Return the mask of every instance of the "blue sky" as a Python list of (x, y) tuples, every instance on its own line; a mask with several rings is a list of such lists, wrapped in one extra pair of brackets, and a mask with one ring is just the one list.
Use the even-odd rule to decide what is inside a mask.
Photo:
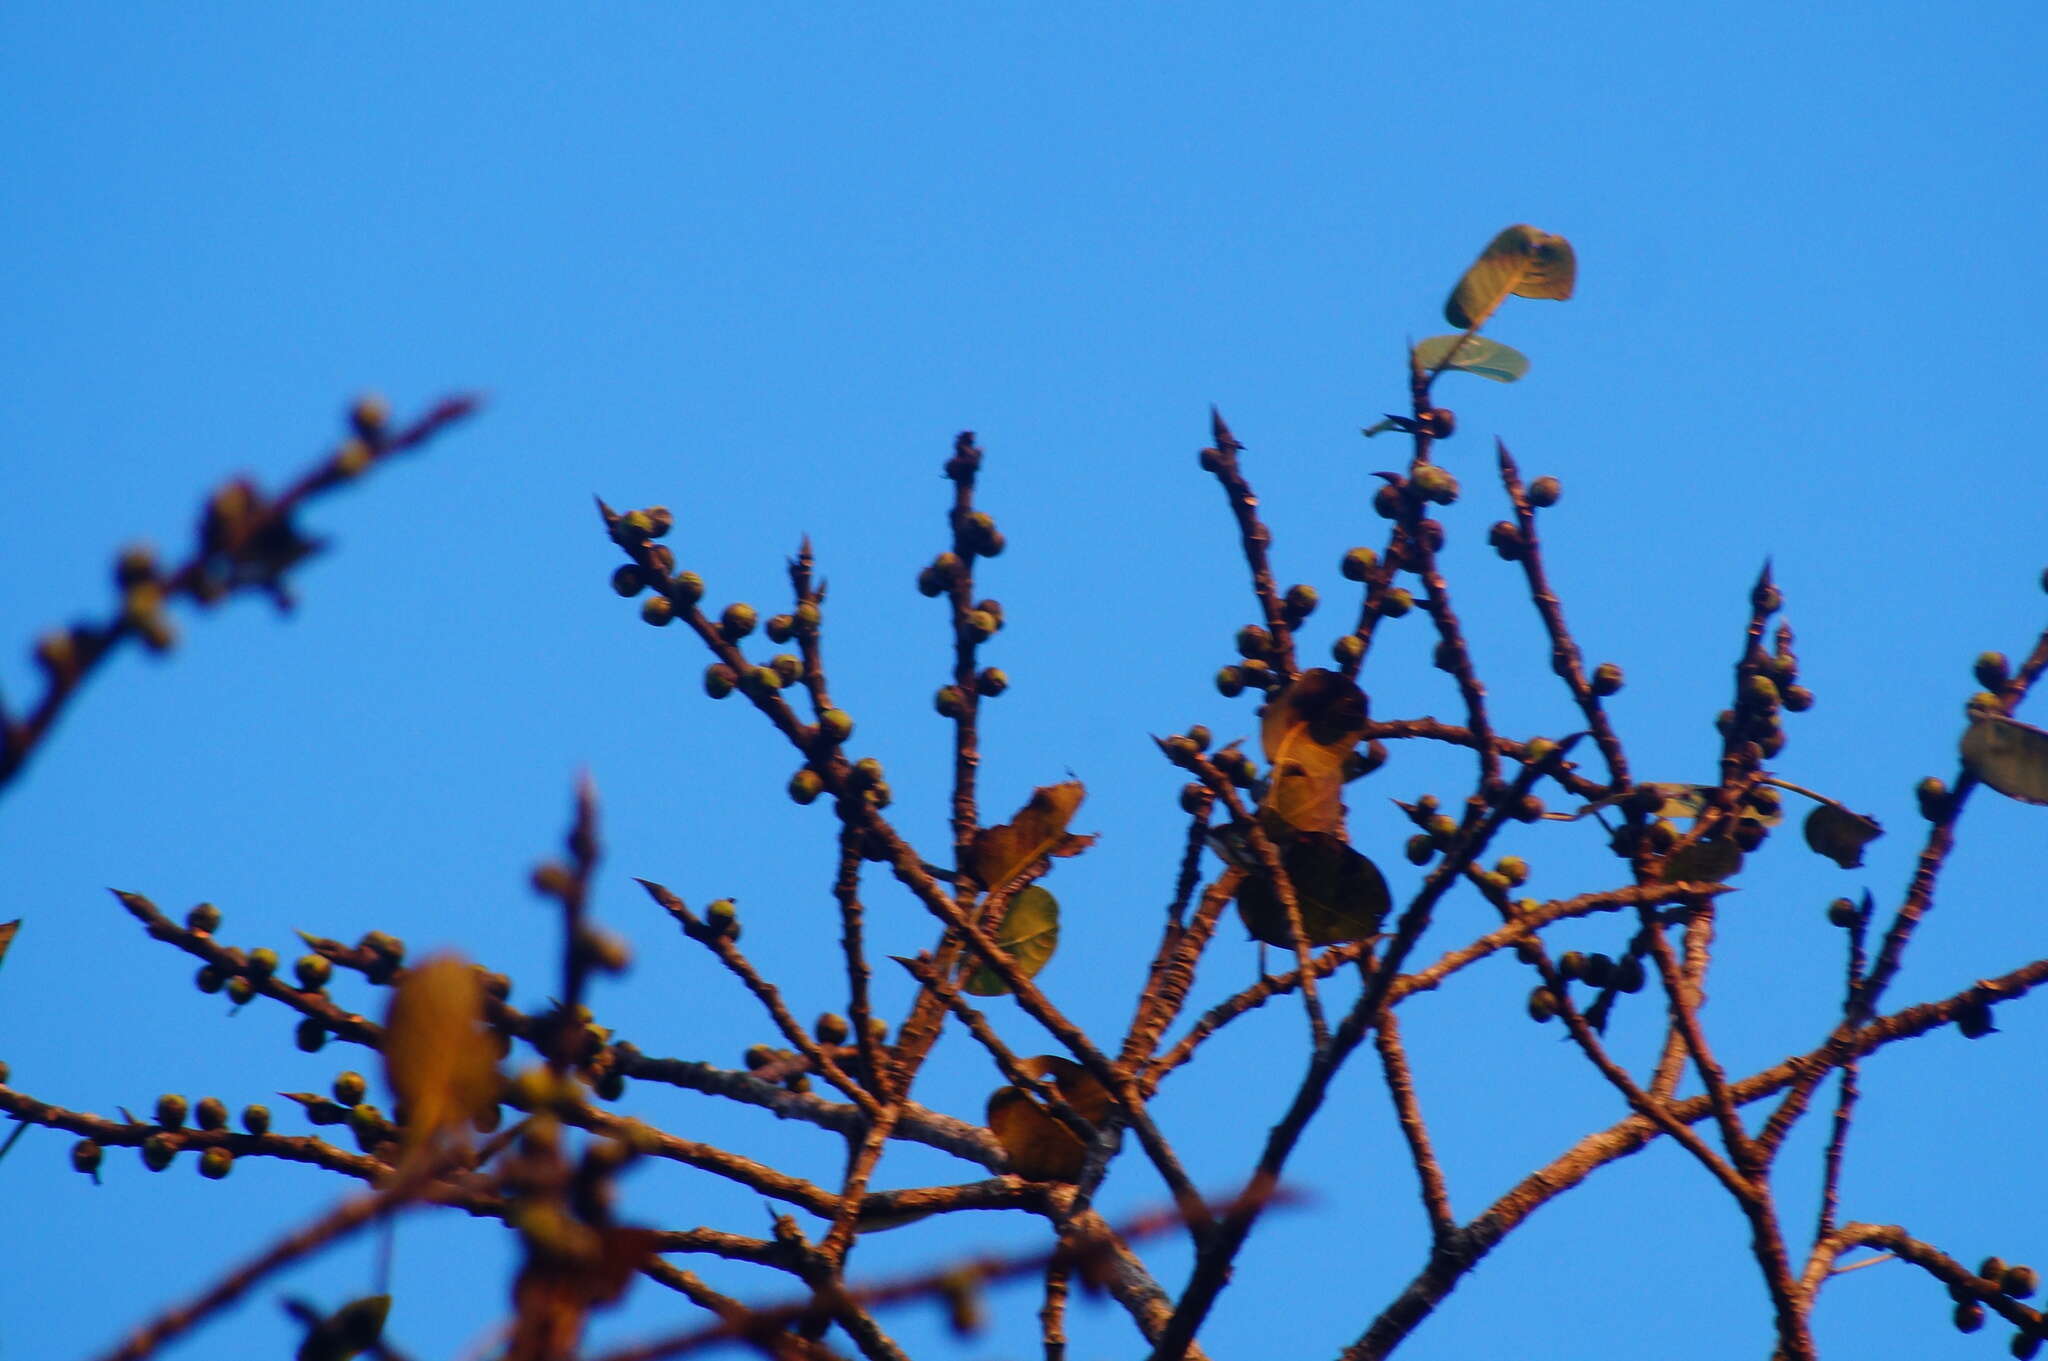
[[(590, 496), (675, 509), (675, 550), (721, 601), (778, 602), (783, 558), (808, 531), (831, 584), (828, 654), (863, 750), (887, 761), (905, 830), (941, 846), (947, 733), (928, 703), (946, 664), (942, 619), (911, 581), (941, 542), (946, 447), (970, 427), (989, 452), (983, 495), (1011, 542), (984, 577), (1010, 621), (990, 651), (1015, 688), (991, 707), (985, 795), (997, 811), (1072, 771), (1101, 845), (1054, 874), (1068, 926), (1045, 985), (1089, 1025), (1118, 1030), (1171, 884), (1179, 783), (1146, 738), (1199, 721), (1233, 737), (1253, 719), (1209, 684), (1251, 608), (1221, 495), (1194, 464), (1213, 401), (1235, 426), (1276, 535), (1276, 569), (1350, 611), (1338, 557), (1382, 537), (1369, 475), (1403, 454), (1355, 432), (1401, 401), (1401, 344), (1438, 331), (1449, 285), (1496, 229), (1527, 220), (1576, 243), (1581, 290), (1569, 304), (1511, 302), (1489, 330), (1534, 360), (1516, 387), (1446, 378), (1466, 499), (1445, 513), (1455, 591), (1507, 730), (1565, 732), (1571, 721), (1525, 598), (1484, 544), (1492, 436), (1566, 489), (1548, 524), (1553, 572), (1587, 652), (1628, 672), (1615, 714), (1644, 774), (1707, 779), (1750, 579), (1773, 557), (1818, 706), (1794, 722), (1783, 773), (1864, 807), (1893, 830), (1855, 875), (1774, 842), (1724, 916), (1709, 1017), (1731, 1068), (1766, 1064), (1824, 1034), (1839, 993), (1839, 944), (1820, 911), (1840, 891), (1901, 892), (1916, 841), (1913, 782), (1948, 774), (1978, 651), (2023, 651), (2042, 624), (2048, 493), (2035, 438), (2047, 21), (2034, 5), (1943, 6), (1284, 6), (400, 6), (21, 7), (0, 21), (0, 374), (11, 416), (0, 502), (0, 688), (18, 704), (37, 631), (108, 607), (107, 563), (130, 538), (182, 545), (203, 491), (238, 470), (277, 482), (327, 447), (349, 395), (376, 388), (403, 410), (473, 387), (490, 405), (467, 429), (307, 517), (336, 547), (306, 570), (294, 618), (245, 602), (193, 619), (172, 659), (119, 658), (71, 714), (0, 816), (1, 916), (27, 923), (0, 976), (0, 1049), (21, 1088), (77, 1108), (145, 1107), (165, 1088), (241, 1103), (323, 1084), (356, 1056), (298, 1054), (281, 1016), (194, 993), (187, 960), (143, 939), (104, 888), (222, 905), (230, 942), (287, 949), (294, 928), (462, 947), (546, 998), (553, 925), (523, 883), (557, 841), (577, 771), (601, 789), (609, 850), (597, 910), (636, 945), (637, 972), (599, 994), (602, 1016), (647, 1051), (728, 1061), (770, 1034), (748, 1001), (639, 896), (631, 875), (743, 904), (749, 946), (809, 1012), (841, 1005), (829, 939), (830, 816), (780, 797), (793, 762), (762, 724), (700, 695), (701, 655), (615, 598)], [(1760, 1354), (1768, 1319), (1737, 1216), (1694, 1166), (1661, 1145), (1549, 1207), (1450, 1299), (1413, 1356), (1556, 1356)], [(69, 1138), (34, 1130), (0, 1168), (17, 1231), (0, 1248), (0, 1348), (20, 1357), (82, 1355), (340, 1190), (302, 1169), (246, 1163), (222, 1186), (113, 1155), (100, 1189), (64, 1169)], [(1844, 1213), (1908, 1226), (1960, 1255), (2039, 1259), (2039, 1097), (2026, 1073), (2048, 1027), (2022, 1004), (1981, 1044), (1940, 1033), (1871, 1065)], [(1262, 1354), (1282, 1317), (1291, 1355), (1334, 1355), (1421, 1262), (1421, 1220), (1383, 1096), (1360, 1064), (1294, 1165), (1313, 1201), (1255, 1238), (1210, 1335), (1216, 1356)], [(1518, 1017), (1527, 978), (1504, 964), (1405, 1012), (1421, 1086), (1465, 1214), (1620, 1109), (1578, 1057)], [(2041, 953), (2015, 856), (2042, 842), (2041, 811), (1984, 798), (1893, 1001), (1940, 995)], [(1298, 1077), (1299, 1011), (1276, 1006), (1230, 1033), (1161, 1103), (1203, 1185), (1228, 1188)], [(505, 1253), (490, 1226), (416, 1219), (400, 1231), (394, 1336), (417, 1356), (453, 1355), (499, 1314)], [(1844, 1277), (1818, 1315), (1823, 1345), (1842, 1354), (1984, 1355), (2000, 1341), (1957, 1337), (1941, 1290), (1897, 1265)], [(839, 1151), (819, 1134), (636, 1088), (636, 1111), (829, 1177)], [(1410, 886), (1388, 797), (1458, 792), (1465, 766), (1408, 749), (1351, 797), (1361, 845)], [(1415, 618), (1391, 627), (1365, 678), (1379, 716), (1458, 712)], [(650, 1223), (764, 1229), (756, 1200), (650, 1170), (629, 1185), (628, 1212)], [(1519, 843), (1546, 898), (1609, 882), (1584, 829), (1547, 828)], [(877, 1272), (1037, 1234), (994, 1218), (861, 1248)], [(269, 1291), (173, 1355), (282, 1354), (290, 1332)], [(942, 1047), (925, 1099), (972, 1117), (995, 1078), (971, 1049)], [(367, 1286), (366, 1248), (281, 1283), (330, 1304)], [(1077, 1309), (1076, 1356), (1133, 1355), (1134, 1333), (1113, 1309)], [(970, 1356), (1025, 1355), (1034, 1299), (1014, 1292)], [(929, 944), (922, 914), (876, 885), (886, 953)], [(683, 1314), (649, 1288), (600, 1335), (627, 1336)], [(1159, 1186), (1135, 1160), (1112, 1184), (1112, 1209), (1157, 1205)], [(1252, 978), (1249, 946), (1210, 965), (1212, 996)], [(907, 1153), (882, 1184), (961, 1173)], [(1819, 1163), (1811, 1131), (1785, 1171), (1789, 1198)], [(779, 1294), (778, 1279), (706, 1269), (736, 1291)], [(1469, 899), (1440, 926), (1443, 949), (1485, 909)], [(1561, 939), (1612, 949), (1612, 923)]]

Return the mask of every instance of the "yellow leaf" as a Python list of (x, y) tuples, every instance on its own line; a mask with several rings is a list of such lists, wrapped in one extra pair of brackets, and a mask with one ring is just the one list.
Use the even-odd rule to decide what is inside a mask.
[(1261, 744), (1272, 767), (1265, 806), (1290, 826), (1306, 832), (1339, 832), (1343, 825), (1342, 785), (1345, 761), (1364, 734), (1367, 722), (1367, 699), (1355, 683), (1339, 673), (1319, 668), (1306, 671), (1267, 705), (1262, 721)]
[(1465, 331), (1482, 325), (1508, 296), (1563, 300), (1572, 297), (1576, 274), (1575, 254), (1567, 239), (1524, 224), (1516, 224), (1498, 234), (1461, 278), (1445, 306), (1445, 315), (1450, 324)]
[(500, 1084), (496, 1066), (496, 1047), (484, 1024), (484, 994), (477, 970), (455, 954), (439, 954), (408, 970), (397, 986), (387, 1017), (384, 1057), (388, 1081), (403, 1115), (407, 1145), (414, 1148), (446, 1133), (454, 1133), (488, 1111), (498, 1098)]

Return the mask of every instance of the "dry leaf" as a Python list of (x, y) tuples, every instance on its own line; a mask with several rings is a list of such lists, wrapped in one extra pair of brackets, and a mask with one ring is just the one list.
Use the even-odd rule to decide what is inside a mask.
[(1086, 794), (1080, 781), (1069, 781), (1036, 789), (1028, 803), (1010, 823), (982, 829), (975, 838), (967, 867), (986, 889), (995, 889), (1024, 873), (1041, 858), (1073, 856), (1093, 843), (1095, 837), (1069, 834), (1066, 827)]

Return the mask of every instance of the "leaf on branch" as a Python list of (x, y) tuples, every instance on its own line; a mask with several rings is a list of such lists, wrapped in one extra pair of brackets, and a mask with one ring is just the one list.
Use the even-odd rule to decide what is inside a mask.
[(1466, 331), (1482, 325), (1508, 296), (1561, 300), (1572, 297), (1576, 275), (1575, 255), (1567, 239), (1521, 223), (1501, 231), (1463, 275), (1445, 305), (1445, 318), (1453, 326)]
[[(1279, 845), (1282, 866), (1292, 884), (1307, 944), (1315, 947), (1368, 939), (1376, 934), (1390, 904), (1389, 888), (1374, 862), (1329, 832), (1295, 834)], [(1252, 938), (1284, 949), (1293, 946), (1286, 909), (1274, 884), (1262, 870), (1253, 869), (1240, 883), (1236, 895), (1239, 914)]]
[[(990, 1096), (987, 1109), (988, 1128), (1009, 1157), (1010, 1171), (1031, 1181), (1077, 1181), (1088, 1151), (1079, 1137), (1023, 1088), (1006, 1084)], [(1063, 1057), (1044, 1055), (1020, 1060), (1018, 1066), (1030, 1076), (1050, 1080), (1062, 1099), (1084, 1119), (1098, 1126), (1110, 1112), (1111, 1098), (1098, 1080), (1079, 1064)]]
[(1744, 854), (1731, 837), (1725, 835), (1698, 841), (1669, 857), (1665, 862), (1660, 877), (1665, 882), (1724, 882), (1740, 871), (1744, 861)]
[(1366, 697), (1354, 682), (1337, 672), (1317, 667), (1306, 672), (1266, 705), (1262, 721), (1261, 744), (1272, 770), (1264, 806), (1288, 825), (1303, 832), (1342, 832), (1344, 811), (1341, 796), (1346, 759), (1365, 734), (1368, 708)]
[(1526, 375), (1531, 365), (1527, 357), (1511, 347), (1477, 335), (1440, 335), (1425, 339), (1415, 346), (1415, 364), (1425, 372), (1438, 370), (1461, 371), (1502, 383), (1512, 383)]
[(1961, 741), (1961, 754), (1965, 768), (1997, 792), (2019, 801), (2032, 804), (2048, 804), (2048, 732), (1994, 713), (1980, 712), (1975, 715)]
[(296, 1361), (347, 1361), (379, 1344), (391, 1304), (390, 1295), (375, 1295), (350, 1301), (325, 1318), (317, 1321), (309, 1330), (296, 1353)]
[(1866, 844), (1882, 835), (1882, 828), (1876, 820), (1833, 804), (1819, 804), (1807, 817), (1804, 824), (1804, 836), (1810, 848), (1847, 870), (1863, 866), (1863, 849)]
[(388, 1081), (403, 1115), (407, 1146), (417, 1148), (443, 1133), (455, 1133), (493, 1108), (500, 1090), (495, 1044), (484, 1025), (484, 994), (478, 970), (457, 955), (441, 953), (408, 970), (398, 984), (387, 1015), (384, 1057)]
[(985, 889), (996, 889), (1031, 868), (1041, 858), (1074, 856), (1094, 843), (1095, 836), (1068, 833), (1066, 827), (1086, 794), (1080, 781), (1068, 781), (1057, 785), (1037, 788), (1028, 802), (1010, 823), (984, 828), (976, 834), (967, 867)]
[[(1053, 894), (1035, 883), (1021, 891), (1008, 902), (996, 939), (1012, 959), (1020, 973), (1029, 978), (1035, 977), (1049, 961), (1056, 949), (1059, 937), (1059, 905)], [(980, 996), (1006, 995), (1011, 989), (1000, 976), (984, 965), (972, 970), (962, 984), (963, 991)]]

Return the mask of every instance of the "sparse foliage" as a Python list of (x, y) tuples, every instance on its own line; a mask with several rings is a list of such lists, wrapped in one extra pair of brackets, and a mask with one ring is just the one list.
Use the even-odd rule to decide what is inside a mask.
[[(1569, 299), (1577, 261), (1565, 238), (1519, 224), (1500, 233), (1458, 281), (1443, 311), (1460, 333), (1423, 339), (1410, 353), (1407, 408), (1364, 432), (1406, 434), (1412, 454), (1372, 498), (1385, 542), (1341, 553), (1342, 592), (1279, 583), (1240, 442), (1219, 414), (1199, 464), (1222, 488), (1251, 580), (1253, 613), (1215, 687), (1260, 707), (1255, 753), (1195, 727), (1156, 742), (1180, 787), (1187, 835), (1160, 856), (1174, 888), (1122, 1034), (1088, 1034), (1038, 979), (1057, 950), (1089, 935), (1045, 881), (1086, 873), (1080, 780), (984, 800), (979, 781), (982, 712), (1010, 683), (981, 653), (1006, 620), (982, 579), (1006, 538), (975, 495), (984, 452), (962, 433), (942, 466), (952, 490), (943, 542), (915, 586), (946, 609), (951, 672), (932, 704), (951, 729), (950, 844), (920, 846), (892, 819), (889, 777), (829, 688), (826, 595), (808, 539), (788, 562), (789, 600), (766, 617), (745, 602), (717, 606), (668, 544), (670, 511), (597, 509), (622, 558), (609, 583), (649, 623), (710, 654), (702, 685), (713, 700), (737, 696), (789, 744), (791, 799), (827, 808), (836, 864), (817, 941), (844, 965), (841, 1008), (805, 1024), (746, 950), (745, 918), (732, 898), (693, 908), (660, 883), (641, 881), (651, 902), (755, 1000), (774, 1035), (736, 1068), (650, 1053), (606, 1029), (588, 1002), (590, 978), (629, 970), (628, 947), (593, 917), (600, 817), (594, 789), (581, 787), (563, 853), (533, 870), (532, 888), (559, 913), (561, 982), (546, 1010), (515, 1010), (505, 978), (449, 954), (416, 960), (372, 923), (354, 945), (312, 934), (288, 970), (273, 950), (226, 944), (221, 910), (202, 903), (178, 922), (139, 891), (115, 896), (150, 935), (195, 960), (199, 988), (272, 1009), (307, 1051), (337, 1042), (376, 1054), (391, 1107), (352, 1069), (321, 1093), (289, 1093), (291, 1133), (267, 1109), (166, 1094), (146, 1119), (65, 1109), (0, 1082), (0, 1108), (18, 1124), (69, 1131), (71, 1168), (98, 1179), (107, 1148), (133, 1148), (153, 1171), (188, 1153), (216, 1180), (244, 1158), (286, 1158), (371, 1186), (132, 1332), (109, 1356), (144, 1357), (292, 1263), (403, 1209), (434, 1205), (504, 1222), (521, 1250), (500, 1354), (515, 1361), (581, 1357), (586, 1319), (642, 1281), (678, 1295), (682, 1324), (602, 1361), (650, 1361), (736, 1341), (774, 1358), (902, 1357), (887, 1316), (910, 1301), (935, 1302), (963, 1335), (984, 1325), (986, 1282), (1038, 1278), (1043, 1355), (1061, 1361), (1073, 1286), (1113, 1299), (1158, 1361), (1199, 1355), (1201, 1330), (1244, 1245), (1292, 1185), (1316, 1180), (1294, 1157), (1337, 1077), (1370, 1044), (1410, 1165), (1344, 1169), (1416, 1195), (1424, 1228), (1408, 1286), (1363, 1310), (1345, 1361), (1390, 1355), (1504, 1238), (1595, 1169), (1662, 1139), (1682, 1148), (1745, 1218), (1781, 1357), (1816, 1356), (1811, 1321), (1831, 1278), (1889, 1254), (1928, 1276), (1929, 1302), (1969, 1333), (1999, 1314), (2022, 1356), (2048, 1335), (2032, 1268), (1988, 1259), (1975, 1270), (1900, 1226), (1841, 1219), (1838, 1205), (1865, 1057), (1946, 1026), (1981, 1037), (2004, 1006), (2048, 979), (2048, 958), (2023, 962), (1954, 994), (1900, 1007), (1888, 997), (1977, 789), (2048, 804), (2048, 734), (2012, 716), (2048, 664), (2048, 631), (2016, 663), (1984, 653), (1953, 780), (1923, 782), (1916, 872), (1897, 898), (1841, 896), (1825, 909), (1841, 940), (1844, 994), (1838, 1023), (1771, 1065), (1734, 1073), (1717, 1057), (1704, 1000), (1720, 903), (1798, 805), (1805, 845), (1847, 871), (1885, 830), (1844, 792), (1807, 789), (1779, 769), (1788, 718), (1809, 708), (1783, 592), (1766, 564), (1751, 593), (1712, 783), (1640, 778), (1607, 704), (1626, 680), (1613, 663), (1587, 664), (1544, 563), (1543, 515), (1564, 489), (1494, 451), (1505, 510), (1486, 542), (1519, 572), (1578, 721), (1571, 732), (1526, 732), (1492, 700), (1452, 596), (1440, 510), (1469, 493), (1435, 455), (1457, 424), (1434, 390), (1448, 373), (1515, 382), (1530, 361), (1480, 332), (1511, 298)], [(1612, 1108), (1585, 1112), (1584, 1137), (1469, 1219), (1457, 1216), (1410, 1067), (1400, 1007), (1497, 955), (1520, 961), (1531, 1022), (1557, 1026), (1614, 1092)], [(42, 697), (0, 716), (0, 784), (10, 783), (103, 658), (125, 640), (170, 648), (169, 608), (256, 589), (287, 605), (288, 570), (318, 546), (293, 524), (298, 504), (426, 441), (470, 409), (457, 399), (398, 429), (377, 402), (359, 403), (334, 454), (277, 497), (236, 481), (208, 499), (191, 557), (171, 569), (133, 549), (116, 560), (117, 612), (41, 640)], [(1197, 1186), (1153, 1100), (1217, 1033), (1278, 998), (1300, 1005), (1300, 1082), (1237, 1185)], [(844, 1140), (844, 1175), (830, 1186), (635, 1117), (629, 1080), (764, 1108)], [(927, 1272), (879, 1282), (858, 1271), (860, 1233), (990, 1207), (1040, 1218), (1052, 1233), (1001, 1259), (933, 1257)], [(780, 1207), (767, 1234), (651, 1223), (619, 1193), (619, 1172), (637, 1159), (664, 1159), (754, 1191)], [(1368, 698), (1380, 630), (1412, 614), (1459, 699), (1463, 721), (1376, 713)], [(1521, 894), (1530, 865), (1493, 845), (1508, 826), (1601, 828), (1612, 875), (1546, 899)], [(1406, 743), (1461, 751), (1472, 771), (1462, 792), (1393, 799), (1406, 826), (1356, 834), (1346, 812)], [(382, 1289), (327, 1312), (297, 1301), (302, 1361), (399, 1354)], [(946, 1026), (965, 1032), (996, 1074), (983, 1111), (940, 1111), (920, 1101), (919, 1081)], [(899, 891), (933, 919), (929, 949), (891, 962), (870, 957), (867, 900)], [(1774, 1181), (1794, 1127), (1825, 1109), (1830, 1118), (1817, 1216)], [(1191, 1009), (1231, 905), (1263, 961), (1257, 980)], [(1105, 1180), (1141, 1162), (1167, 1187), (1170, 1213), (1112, 1224), (1094, 1206)], [(969, 1180), (876, 1191), (876, 1170), (903, 1141), (951, 1155)], [(749, 1301), (719, 1293), (674, 1260), (694, 1254), (753, 1264), (789, 1279)], [(1613, 921), (1612, 952), (1554, 951), (1549, 928), (1594, 917)], [(1184, 1238), (1194, 1257), (1186, 1280), (1160, 1281), (1143, 1250), (1158, 1235)], [(877, 1013), (875, 968), (903, 968), (917, 987), (903, 1015)], [(987, 1009), (1007, 996), (1047, 1053), (1016, 1053)], [(1304, 624), (1347, 609), (1326, 667), (1304, 659)], [(1621, 1025), (1655, 1034), (1657, 1060), (1635, 1072), (1609, 1046)], [(1380, 866), (1399, 855), (1422, 870), (1419, 888), (1397, 898)], [(1498, 922), (1477, 934), (1445, 920), (1455, 894)], [(342, 987), (388, 998), (377, 1023), (336, 996)], [(687, 1028), (659, 1040), (689, 1054)], [(0, 956), (21, 924), (0, 924)]]

